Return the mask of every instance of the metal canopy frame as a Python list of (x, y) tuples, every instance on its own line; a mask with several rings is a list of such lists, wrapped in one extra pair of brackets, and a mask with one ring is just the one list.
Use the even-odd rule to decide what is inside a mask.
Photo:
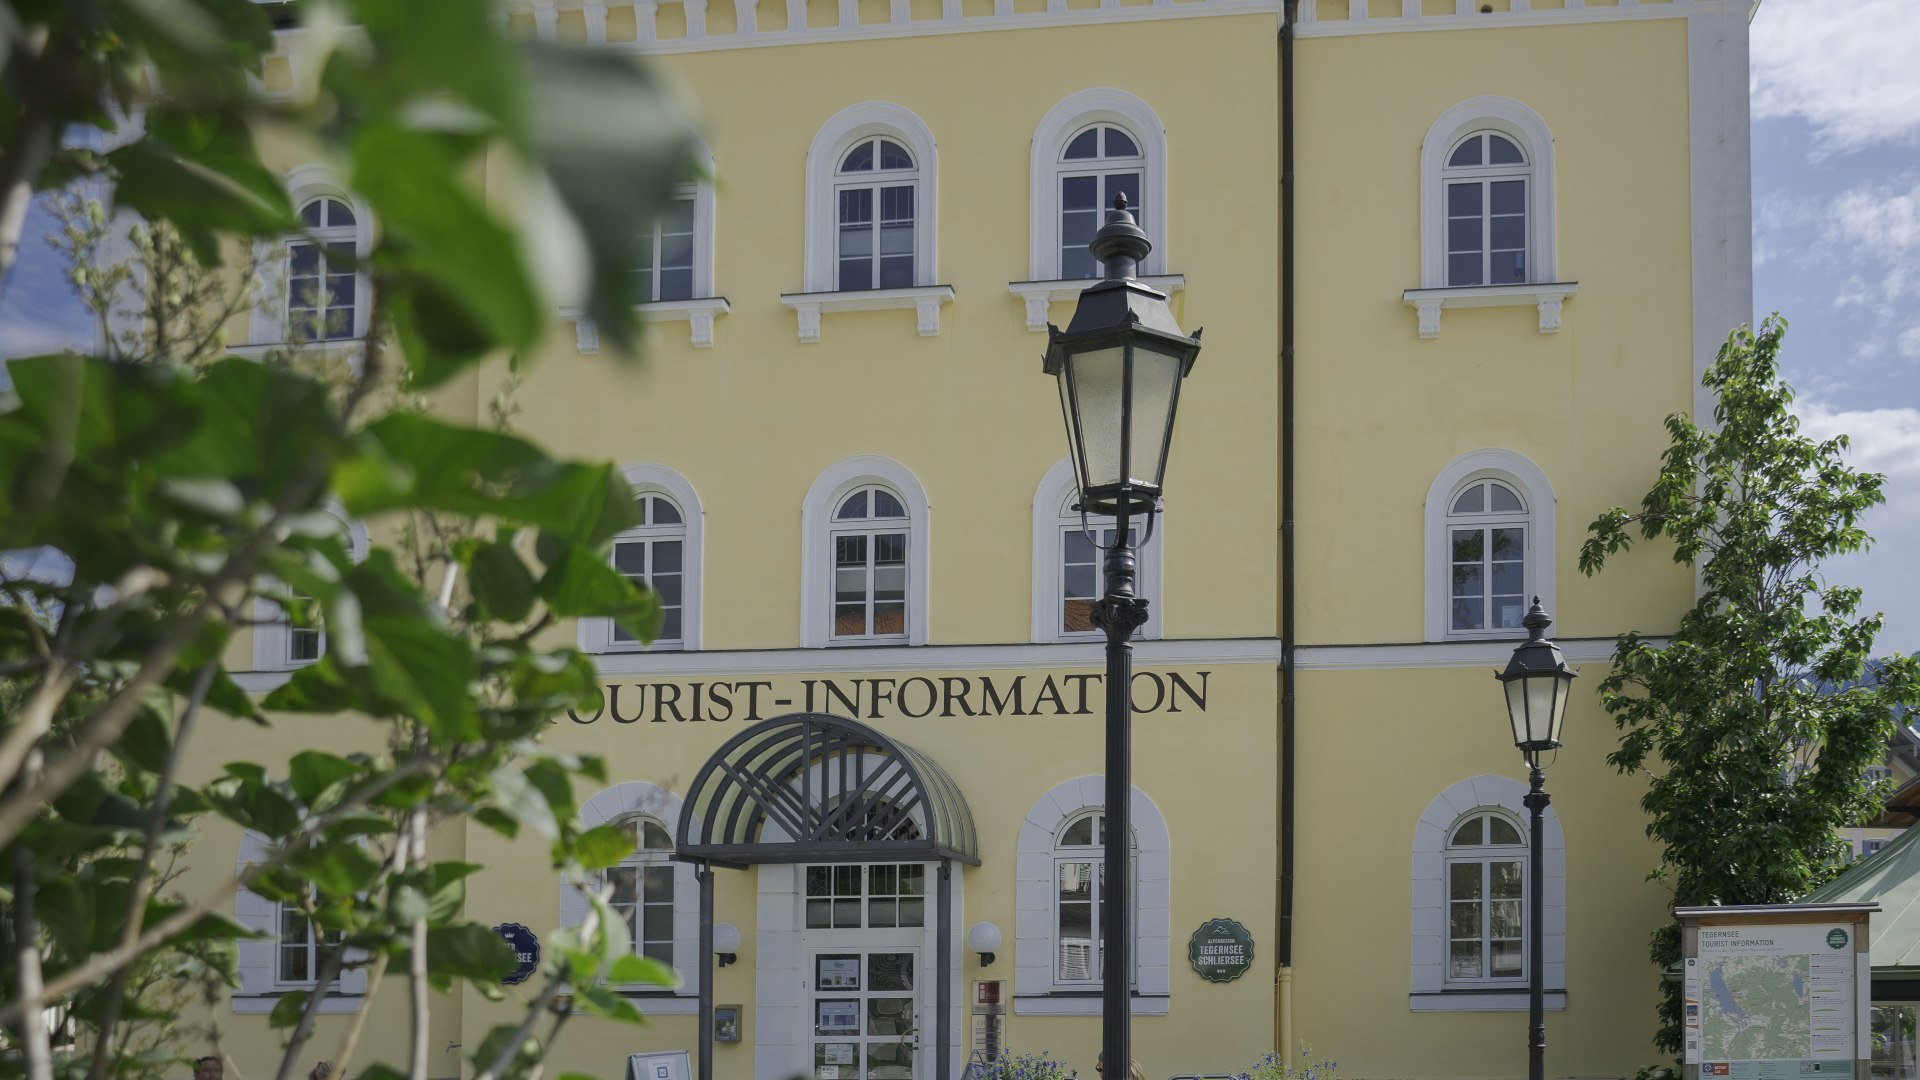
[(695, 864), (700, 888), (700, 1035), (699, 1080), (713, 1080), (713, 990), (714, 866), (739, 869), (763, 863), (937, 862), (936, 1045), (935, 1080), (949, 1080), (952, 1070), (953, 862), (979, 866), (977, 836), (970, 809), (954, 780), (931, 757), (856, 720), (824, 713), (794, 713), (777, 716), (740, 732), (715, 751), (693, 780), (677, 823), (674, 858)]

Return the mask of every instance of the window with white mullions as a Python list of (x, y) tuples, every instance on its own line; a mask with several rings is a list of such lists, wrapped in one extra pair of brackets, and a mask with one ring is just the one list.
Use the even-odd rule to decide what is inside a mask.
[(681, 189), (669, 200), (650, 232), (642, 241), (642, 263), (635, 271), (635, 300), (642, 303), (693, 299), (695, 295), (695, 245), (697, 192), (690, 186)]
[(634, 817), (618, 824), (632, 838), (635, 854), (603, 872), (610, 887), (609, 907), (627, 925), (635, 952), (671, 967), (675, 961), (675, 872), (670, 835), (660, 823), (647, 817)]
[(1519, 825), (1498, 813), (1482, 812), (1466, 816), (1453, 827), (1447, 846), (1448, 943), (1447, 982), (1470, 983), (1523, 979), (1525, 969), (1523, 922), (1526, 845)]
[(1102, 920), (1107, 882), (1104, 848), (1106, 833), (1104, 812), (1095, 810), (1074, 818), (1063, 828), (1055, 844), (1056, 926), (1055, 982), (1062, 983), (1098, 982), (1103, 978), (1104, 936)]
[(1525, 612), (1528, 581), (1528, 515), (1524, 501), (1515, 488), (1491, 479), (1471, 482), (1454, 495), (1447, 517), (1447, 541), (1451, 571), (1449, 581), (1449, 630), (1457, 632), (1518, 629)]
[(837, 289), (862, 290), (912, 287), (915, 283), (915, 220), (917, 177), (913, 157), (901, 143), (881, 136), (857, 141), (841, 160), (836, 179), (837, 224)]
[(805, 924), (808, 929), (878, 929), (917, 928), (925, 926), (927, 869), (923, 863), (888, 863), (880, 864), (811, 865), (805, 869)]
[(289, 624), (287, 632), (288, 659), (290, 663), (303, 664), (318, 661), (324, 653), (326, 643), (325, 632), (313, 610), (315, 606), (311, 597), (295, 596), (293, 609), (289, 614)]
[[(1062, 575), (1061, 634), (1100, 633), (1091, 620), (1094, 606), (1102, 594), (1102, 567), (1106, 550), (1115, 543), (1116, 530), (1110, 518), (1089, 518), (1085, 530), (1077, 520), (1062, 530)], [(1129, 528), (1128, 544), (1138, 544), (1140, 537), (1139, 530)]]
[(1443, 172), (1445, 199), (1446, 284), (1453, 287), (1525, 283), (1529, 280), (1528, 257), (1528, 184), (1531, 170), (1522, 149), (1511, 139), (1497, 132), (1483, 131), (1468, 135), (1450, 150)]
[(282, 900), (278, 905), (275, 974), (278, 983), (290, 985), (312, 985), (318, 981), (322, 950), (338, 946), (343, 939), (338, 931), (317, 932), (311, 920), (297, 903)]
[(839, 639), (903, 640), (907, 633), (907, 565), (909, 524), (904, 504), (897, 495), (881, 487), (863, 487), (844, 498), (834, 513), (831, 528), (834, 562), (832, 638)]
[(299, 210), (304, 233), (288, 242), (287, 323), (291, 341), (324, 341), (348, 339), (354, 335), (357, 298), (356, 266), (357, 220), (349, 205), (341, 198), (326, 196), (307, 201)]
[[(684, 640), (683, 619), (686, 528), (685, 517), (677, 503), (662, 493), (650, 492), (635, 496), (643, 524), (621, 534), (614, 542), (612, 556), (615, 569), (634, 583), (652, 589), (662, 610), (662, 623), (654, 645), (678, 645)], [(617, 645), (638, 644), (638, 639), (616, 624), (612, 628), (612, 642)]]
[(1141, 186), (1147, 158), (1131, 134), (1112, 124), (1096, 124), (1083, 129), (1068, 140), (1061, 157), (1060, 190), (1061, 228), (1060, 276), (1064, 279), (1098, 278), (1104, 270), (1086, 247), (1104, 221), (1104, 214), (1116, 195), (1124, 193), (1137, 223), (1146, 230)]

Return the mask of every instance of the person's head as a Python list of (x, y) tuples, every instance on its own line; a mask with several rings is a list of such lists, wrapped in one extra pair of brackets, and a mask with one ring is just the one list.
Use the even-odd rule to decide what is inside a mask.
[(223, 1061), (218, 1055), (206, 1055), (197, 1059), (195, 1064), (194, 1075), (195, 1080), (222, 1080), (223, 1072)]
[[(1145, 1071), (1137, 1059), (1132, 1059), (1130, 1063), (1129, 1075), (1124, 1080), (1146, 1080)], [(1110, 1080), (1104, 1074), (1104, 1052), (1096, 1057), (1095, 1071), (1099, 1076), (1099, 1080)], [(1120, 1080), (1120, 1078), (1111, 1078), (1111, 1080)]]

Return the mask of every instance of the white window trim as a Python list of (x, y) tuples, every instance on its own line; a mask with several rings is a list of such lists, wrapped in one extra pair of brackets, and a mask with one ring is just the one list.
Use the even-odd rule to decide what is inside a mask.
[(1029, 278), (1037, 283), (1060, 280), (1060, 210), (1059, 177), (1066, 168), (1059, 160), (1069, 138), (1088, 125), (1105, 122), (1127, 130), (1146, 159), (1142, 177), (1144, 214), (1154, 247), (1139, 269), (1143, 276), (1166, 275), (1168, 238), (1170, 234), (1168, 214), (1166, 129), (1157, 114), (1145, 101), (1122, 90), (1103, 86), (1079, 91), (1054, 104), (1037, 125), (1031, 146), (1030, 183), (1030, 247)]
[[(1525, 978), (1484, 988), (1450, 989), (1445, 976), (1447, 945), (1445, 866), (1449, 832), (1462, 818), (1481, 811), (1499, 811), (1525, 827), (1530, 815), (1524, 805), (1526, 785), (1509, 777), (1483, 775), (1461, 780), (1433, 798), (1415, 824), (1411, 858), (1412, 905), (1409, 1009), (1416, 1011), (1516, 1011), (1526, 1009)], [(1550, 804), (1543, 815), (1543, 963), (1548, 1009), (1566, 1008), (1566, 847), (1556, 811)]]
[[(680, 641), (655, 645), (615, 641), (613, 620), (602, 617), (581, 618), (576, 637), (581, 651), (594, 654), (659, 651), (698, 651), (702, 646), (702, 601), (704, 530), (704, 510), (694, 487), (682, 474), (667, 466), (655, 463), (636, 463), (623, 466), (621, 472), (635, 498), (650, 492), (662, 493), (678, 505), (685, 526), (682, 556), (682, 630)], [(621, 534), (618, 538), (639, 535), (638, 531)]]
[(857, 487), (874, 484), (886, 487), (899, 496), (908, 513), (907, 645), (925, 645), (929, 639), (929, 588), (931, 513), (925, 490), (912, 472), (900, 463), (877, 455), (856, 455), (824, 469), (807, 492), (802, 508), (801, 581), (801, 645), (806, 648), (871, 644), (859, 640), (840, 642), (831, 639), (833, 581), (830, 536), (833, 512), (843, 498)]
[(861, 139), (884, 135), (902, 142), (915, 159), (915, 287), (932, 286), (938, 281), (936, 247), (938, 213), (936, 144), (928, 126), (910, 110), (891, 102), (867, 101), (844, 108), (821, 126), (810, 146), (806, 163), (803, 290), (807, 293), (837, 293), (836, 260), (838, 164), (849, 149)]
[[(371, 308), (370, 279), (364, 268), (356, 274), (354, 324), (349, 340), (293, 342), (288, 324), (286, 294), (289, 265), (289, 237), (283, 236), (254, 242), (255, 276), (246, 341), (230, 352), (246, 349), (256, 355), (276, 346), (329, 352), (340, 351), (351, 358), (358, 355), (358, 346), (366, 337)], [(355, 251), (364, 257), (373, 247), (372, 213), (365, 203), (353, 196), (335, 171), (316, 162), (293, 167), (283, 178), (294, 207), (320, 197), (338, 198), (349, 206), (355, 217), (354, 237)]]
[[(1096, 1016), (1100, 1013), (1101, 999), (1084, 984), (1060, 984), (1055, 981), (1056, 840), (1066, 823), (1083, 812), (1105, 806), (1105, 778), (1090, 774), (1058, 783), (1035, 803), (1021, 826), (1016, 859), (1015, 1014)], [(1135, 1015), (1165, 1015), (1170, 992), (1171, 888), (1172, 884), (1171, 843), (1165, 819), (1151, 799), (1135, 787), (1130, 808), (1137, 864), (1135, 883), (1136, 971), (1132, 1010)]]
[(912, 308), (916, 313), (916, 323), (919, 336), (930, 337), (939, 335), (941, 307), (953, 300), (954, 290), (950, 285), (927, 285), (907, 288), (781, 294), (781, 303), (796, 313), (798, 338), (801, 343), (818, 343), (821, 339), (820, 318), (822, 313), (903, 309)]
[[(1022, 300), (1025, 308), (1027, 331), (1037, 333), (1045, 333), (1050, 321), (1050, 304), (1057, 302), (1075, 302), (1092, 281), (1083, 279), (1059, 279), (1053, 280), (1009, 282), (1009, 293)], [(1170, 295), (1184, 290), (1184, 275), (1145, 275), (1137, 279), (1149, 287)]]
[[(1526, 820), (1507, 813), (1480, 808), (1460, 817), (1447, 830), (1449, 836), (1470, 820), (1485, 820), (1490, 816), (1511, 825), (1521, 838), (1517, 844), (1449, 845), (1443, 861), (1443, 879), (1449, 886), (1446, 901), (1449, 905), (1454, 901), (1450, 890), (1452, 866), (1471, 865), (1481, 868), (1480, 875), (1483, 883), (1491, 881), (1486, 866), (1495, 862), (1520, 862), (1522, 919), (1520, 974), (1512, 976), (1481, 976), (1466, 978), (1442, 972), (1448, 990), (1510, 989), (1527, 985), (1527, 954), (1531, 946), (1525, 923), (1528, 911), (1530, 883), (1528, 869), (1529, 852)], [(1491, 909), (1483, 906), (1481, 928), (1477, 939), (1484, 947), (1491, 943), (1490, 923)], [(1480, 898), (1483, 905), (1493, 900), (1489, 894)]]
[(1550, 283), (1558, 281), (1555, 216), (1555, 149), (1552, 134), (1542, 118), (1529, 107), (1515, 99), (1499, 96), (1480, 96), (1460, 102), (1442, 113), (1429, 129), (1422, 144), (1420, 162), (1421, 234), (1421, 289), (1446, 288), (1445, 218), (1443, 173), (1446, 153), (1464, 136), (1478, 130), (1497, 131), (1516, 140), (1528, 162), (1528, 283)]
[(1527, 538), (1527, 596), (1539, 596), (1546, 610), (1558, 611), (1555, 592), (1556, 536), (1555, 532), (1556, 498), (1544, 472), (1526, 457), (1505, 448), (1480, 448), (1461, 456), (1439, 471), (1426, 497), (1424, 531), (1425, 557), (1425, 640), (1431, 642), (1518, 638), (1518, 630), (1492, 629), (1477, 631), (1453, 631), (1448, 627), (1450, 566), (1447, 527), (1452, 496), (1464, 485), (1481, 478), (1498, 479), (1514, 487), (1526, 502)]
[[(702, 966), (698, 956), (700, 912), (699, 887), (694, 865), (674, 860), (674, 966), (681, 984), (673, 989), (651, 987), (639, 988), (660, 1000), (644, 1005), (644, 1011), (664, 1015), (682, 1015), (696, 1012)], [(675, 840), (683, 800), (671, 790), (645, 781), (634, 780), (617, 783), (596, 793), (583, 802), (579, 813), (583, 826), (590, 828), (638, 816), (651, 818), (662, 824)], [(560, 924), (563, 928), (580, 925), (591, 909), (588, 900), (577, 888), (560, 882)]]
[[(1063, 457), (1048, 470), (1036, 489), (1032, 510), (1033, 545), (1032, 556), (1031, 640), (1035, 642), (1076, 642), (1105, 640), (1100, 632), (1068, 633), (1060, 629), (1060, 608), (1063, 585), (1063, 527), (1067, 521), (1058, 511), (1077, 487), (1071, 460)], [(1141, 640), (1158, 639), (1162, 633), (1164, 594), (1162, 584), (1165, 514), (1161, 513), (1153, 526), (1153, 534), (1137, 553), (1139, 595), (1148, 599), (1148, 620), (1137, 635)]]
[[(292, 656), (292, 626), (284, 611), (276, 604), (264, 598), (256, 598), (254, 609), (256, 623), (253, 629), (253, 669), (259, 671), (290, 671), (316, 663), (325, 653), (324, 645), (320, 656), (312, 660), (295, 660)], [(369, 547), (369, 534), (363, 522), (347, 520), (336, 506), (323, 511), (340, 524), (346, 535), (350, 558), (357, 563), (365, 558)]]
[[(236, 1014), (262, 1014), (270, 1012), (276, 1002), (288, 992), (313, 988), (313, 981), (286, 983), (278, 980), (279, 903), (242, 888), (235, 895), (235, 920), (243, 927), (261, 935), (236, 942), (237, 971), (241, 986), (231, 994), (232, 1007)], [(319, 1011), (324, 1014), (356, 1012), (366, 991), (367, 975), (364, 968), (343, 969), (330, 992), (320, 1002)], [(248, 830), (241, 835), (235, 865), (236, 874), (244, 873), (248, 867), (267, 859), (273, 847), (264, 835)]]

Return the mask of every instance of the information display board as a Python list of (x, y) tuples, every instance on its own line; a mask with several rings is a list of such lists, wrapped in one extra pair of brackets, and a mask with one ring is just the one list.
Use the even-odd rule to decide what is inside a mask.
[(1773, 905), (1764, 907), (1677, 909), (1683, 923), (1683, 1059), (1690, 1077), (1736, 1080), (1805, 1080), (1810, 1077), (1867, 1077), (1862, 1061), (1870, 1055), (1868, 1023), (1870, 963), (1866, 949), (1867, 905)]

